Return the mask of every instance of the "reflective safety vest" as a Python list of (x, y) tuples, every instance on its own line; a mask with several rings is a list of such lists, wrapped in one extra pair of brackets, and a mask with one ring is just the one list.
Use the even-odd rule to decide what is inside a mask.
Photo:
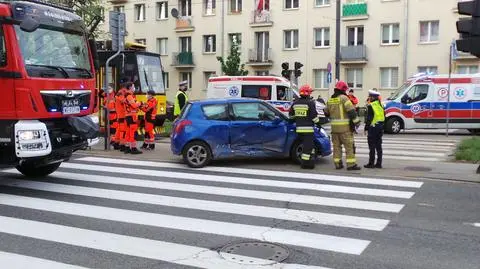
[(375, 126), (378, 122), (384, 122), (385, 120), (385, 115), (384, 110), (381, 104), (377, 99), (376, 101), (375, 101), (370, 104), (373, 110), (374, 115), (373, 119), (371, 123), (371, 126)]
[(174, 109), (174, 116), (176, 116), (180, 115), (182, 108), (180, 108), (179, 98), (177, 98), (181, 95), (184, 95), (185, 99), (185, 106), (188, 100), (188, 99), (187, 95), (183, 92), (182, 91), (178, 91), (175, 98)]
[(314, 123), (318, 123), (319, 119), (317, 113), (315, 103), (314, 101), (306, 98), (301, 98), (296, 100), (291, 107), (289, 114), (291, 116), (295, 119), (296, 127), (296, 133), (314, 133)]
[[(331, 127), (332, 133), (343, 133), (351, 131), (350, 126), (350, 120), (348, 116), (348, 111), (355, 110), (355, 108), (348, 97), (344, 95), (338, 95), (340, 96), (330, 98), (327, 103), (327, 107), (326, 110), (331, 120)], [(360, 121), (357, 117), (354, 121)]]

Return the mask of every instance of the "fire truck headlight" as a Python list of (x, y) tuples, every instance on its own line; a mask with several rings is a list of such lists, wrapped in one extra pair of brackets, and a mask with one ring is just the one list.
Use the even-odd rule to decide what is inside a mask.
[(99, 124), (99, 117), (96, 115), (92, 115), (94, 114), (90, 115), (89, 116), (93, 122), (93, 123), (98, 124)]
[(41, 138), (41, 131), (39, 130), (19, 130), (17, 134), (20, 141), (32, 140), (36, 140)]

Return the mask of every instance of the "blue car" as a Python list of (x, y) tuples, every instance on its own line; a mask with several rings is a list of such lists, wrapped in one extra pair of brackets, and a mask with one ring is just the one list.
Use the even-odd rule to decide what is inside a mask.
[[(171, 138), (171, 149), (174, 155), (182, 155), (185, 163), (189, 166), (195, 168), (200, 168), (209, 164), (212, 160), (238, 158), (251, 158), (280, 157), (291, 158), (299, 164), (302, 145), (295, 131), (295, 123), (281, 112), (268, 103), (259, 99), (241, 98), (239, 99), (213, 99), (188, 102), (179, 117), (174, 123)], [(319, 126), (315, 131), (315, 143), (318, 156), (327, 156), (331, 154), (331, 145), (329, 135)]]

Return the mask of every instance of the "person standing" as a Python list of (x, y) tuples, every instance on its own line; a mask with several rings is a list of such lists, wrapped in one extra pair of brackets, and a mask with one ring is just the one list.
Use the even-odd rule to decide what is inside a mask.
[(127, 83), (127, 87), (128, 91), (126, 93), (125, 103), (126, 111), (126, 116), (125, 120), (127, 124), (127, 133), (126, 138), (127, 148), (123, 153), (140, 154), (144, 153), (142, 151), (138, 150), (135, 135), (138, 129), (138, 117), (137, 113), (141, 103), (136, 101), (135, 94), (135, 87), (133, 83)]
[[(363, 167), (368, 168), (382, 168), (382, 157), (383, 153), (382, 144), (382, 139), (384, 127), (385, 115), (384, 109), (382, 105), (379, 100), (380, 94), (379, 92), (373, 90), (369, 90), (369, 94), (370, 102), (367, 106), (367, 113), (365, 125), (365, 133), (368, 134), (369, 158), (369, 162)], [(375, 164), (375, 151), (377, 154), (377, 161)]]
[(155, 122), (157, 111), (157, 100), (155, 97), (155, 91), (149, 90), (147, 93), (147, 103), (142, 106), (142, 111), (145, 112), (145, 135), (144, 144), (142, 145), (142, 149), (146, 149), (153, 150), (155, 149), (155, 135), (154, 130), (155, 126)]
[(331, 118), (331, 128), (333, 147), (333, 156), (336, 169), (343, 169), (344, 167), (342, 160), (342, 145), (345, 146), (347, 170), (359, 170), (361, 169), (357, 164), (355, 156), (354, 143), (354, 137), (351, 125), (355, 128), (359, 126), (360, 122), (354, 107), (352, 103), (346, 94), (349, 86), (343, 81), (338, 81), (335, 86), (334, 93), (328, 101), (325, 110), (325, 115)]
[(127, 126), (125, 120), (126, 115), (125, 106), (125, 97), (127, 89), (126, 89), (124, 84), (122, 84), (121, 88), (118, 90), (115, 96), (115, 109), (117, 113), (118, 130), (117, 130), (115, 138), (118, 144), (117, 148), (115, 149), (118, 149), (123, 152), (127, 149), (126, 144), (125, 138), (127, 129)]
[(174, 118), (177, 118), (180, 114), (182, 110), (187, 103), (188, 101), (188, 97), (186, 93), (187, 89), (188, 81), (183, 81), (179, 83), (179, 90), (178, 90), (175, 98), (174, 109)]
[(303, 146), (301, 157), (301, 167), (304, 169), (315, 169), (315, 154), (316, 154), (314, 146), (314, 125), (319, 122), (319, 120), (316, 109), (315, 102), (310, 96), (313, 90), (309, 85), (303, 85), (299, 91), (300, 98), (294, 101), (288, 114), (295, 119), (296, 127), (296, 132), (302, 142)]

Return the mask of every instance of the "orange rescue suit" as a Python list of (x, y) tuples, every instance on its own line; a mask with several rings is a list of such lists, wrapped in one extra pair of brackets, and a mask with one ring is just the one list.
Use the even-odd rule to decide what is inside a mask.
[(126, 112), (127, 131), (126, 138), (126, 142), (128, 146), (132, 149), (136, 148), (136, 144), (135, 133), (137, 132), (138, 126), (138, 118), (137, 114), (140, 107), (141, 103), (137, 102), (135, 97), (132, 91), (127, 91), (126, 96), (126, 106), (125, 104)]
[(155, 138), (154, 128), (155, 126), (155, 120), (157, 112), (157, 101), (155, 97), (148, 99), (147, 103), (143, 106), (142, 107), (142, 111), (146, 112), (145, 113), (145, 142), (147, 145), (150, 144), (154, 144)]
[(125, 138), (127, 129), (127, 126), (125, 120), (126, 115), (125, 108), (125, 94), (126, 90), (125, 88), (121, 88), (117, 93), (115, 97), (115, 108), (117, 115), (118, 126), (118, 130), (116, 133), (115, 139), (117, 143), (121, 146), (126, 144)]

